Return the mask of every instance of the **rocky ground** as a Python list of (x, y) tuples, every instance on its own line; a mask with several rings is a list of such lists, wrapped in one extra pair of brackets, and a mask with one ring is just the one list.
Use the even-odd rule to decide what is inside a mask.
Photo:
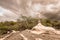
[[(28, 30), (27, 28), (26, 30), (20, 32), (20, 31), (14, 31), (10, 34), (5, 37), (0, 39), (0, 40), (60, 40), (60, 30), (55, 30), (56, 29), (50, 28), (50, 27), (45, 27), (44, 29), (43, 25), (39, 24), (33, 28), (32, 30)], [(38, 29), (38, 27), (39, 25), (42, 26), (42, 28)], [(37, 27), (37, 28), (36, 27)], [(42, 28), (43, 28), (43, 29)], [(48, 29), (47, 29), (48, 28)]]
[[(2, 40), (60, 40), (60, 34), (57, 34), (53, 32), (47, 31), (43, 33), (43, 32), (39, 34), (33, 33), (32, 30), (24, 30), (26, 31), (18, 32), (14, 33)], [(38, 31), (37, 33), (39, 33)], [(35, 30), (35, 32), (36, 32), (36, 31)]]

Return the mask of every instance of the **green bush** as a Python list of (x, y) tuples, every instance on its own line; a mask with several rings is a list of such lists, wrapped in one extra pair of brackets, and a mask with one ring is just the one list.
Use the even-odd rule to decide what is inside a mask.
[(25, 19), (19, 23), (21, 23), (21, 27), (24, 29), (32, 29), (36, 24), (37, 26), (38, 20), (39, 19), (28, 17), (24, 17), (23, 15), (23, 19)]
[(45, 19), (41, 19), (41, 23), (45, 26), (54, 27), (52, 28), (60, 29), (60, 21), (54, 20)]
[(27, 29), (32, 29), (36, 24), (37, 26), (38, 20), (39, 19), (28, 17), (23, 17), (24, 20), (22, 21), (20, 20), (16, 22), (10, 21), (11, 22), (6, 21), (4, 22), (0, 22), (0, 34), (4, 34), (8, 32), (6, 31), (13, 31), (11, 30), (21, 31)]
[[(21, 31), (27, 29), (31, 29), (38, 24), (38, 20), (40, 19), (28, 17), (23, 16), (23, 18), (22, 16), (23, 20), (22, 22), (19, 18), (19, 21), (15, 22), (11, 21), (10, 22), (6, 21), (4, 22), (0, 22), (0, 34), (6, 34), (8, 30), (9, 31), (16, 30), (17, 31)], [(40, 20), (43, 25), (46, 26), (53, 27), (57, 29), (60, 29), (60, 21), (54, 20), (44, 19), (42, 19)]]
[(7, 31), (5, 30), (0, 30), (0, 35), (7, 34)]

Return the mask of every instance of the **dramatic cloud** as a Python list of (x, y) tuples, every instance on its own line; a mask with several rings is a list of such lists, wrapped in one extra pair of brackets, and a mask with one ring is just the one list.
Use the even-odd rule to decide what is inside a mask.
[[(46, 18), (47, 17), (45, 14), (49, 13), (49, 15), (52, 15), (51, 13), (55, 14), (59, 12), (60, 10), (60, 0), (47, 0), (49, 1), (45, 0), (11, 0), (13, 1), (8, 0), (4, 1), (6, 0), (1, 1), (3, 0), (0, 0), (0, 6), (4, 7), (1, 9), (0, 7), (0, 15), (3, 16), (3, 15), (7, 16), (9, 15), (6, 15), (10, 13), (10, 16), (8, 17), (12, 18), (13, 17), (14, 18), (20, 16), (19, 17), (22, 15), (34, 17)], [(6, 10), (6, 11), (1, 12), (2, 10)], [(14, 16), (17, 15), (18, 15), (18, 16)], [(51, 16), (48, 16), (48, 18), (49, 17)], [(8, 12), (6, 12), (7, 10)], [(4, 9), (4, 8), (5, 8), (6, 9)], [(8, 11), (8, 10), (9, 10), (10, 11)], [(12, 12), (13, 13), (11, 13), (11, 12)]]

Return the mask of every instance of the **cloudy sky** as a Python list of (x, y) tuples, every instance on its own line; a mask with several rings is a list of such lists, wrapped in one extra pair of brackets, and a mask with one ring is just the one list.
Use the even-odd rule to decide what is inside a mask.
[[(46, 4), (46, 5), (40, 4), (40, 3), (34, 3), (32, 4), (32, 1), (27, 2), (27, 3), (30, 9), (28, 9), (30, 15), (35, 16), (37, 15), (37, 13), (39, 13), (43, 11), (45, 12), (58, 12), (60, 10), (60, 0), (57, 0), (57, 2), (54, 4), (54, 3), (49, 3), (49, 4)], [(12, 11), (9, 9), (9, 10), (7, 8), (5, 8), (2, 6), (2, 7), (0, 7), (0, 16), (4, 16), (4, 13), (7, 13), (7, 12), (12, 14), (13, 11)], [(12, 5), (12, 8), (15, 8), (14, 10), (16, 9), (15, 6)], [(18, 5), (19, 4), (19, 0), (18, 1), (16, 1)], [(7, 4), (8, 8), (10, 7)], [(9, 4), (10, 2), (8, 3)], [(23, 2), (23, 1), (22, 2)], [(5, 2), (6, 3), (6, 2)], [(15, 5), (15, 4), (14, 5)], [(10, 6), (11, 7), (11, 6)], [(19, 9), (18, 9), (19, 10)]]
[(3, 16), (3, 14), (5, 11), (5, 9), (1, 7), (0, 8), (0, 16)]
[(0, 16), (4, 16), (4, 13), (8, 13), (7, 12), (11, 13), (11, 11), (2, 7), (0, 7)]

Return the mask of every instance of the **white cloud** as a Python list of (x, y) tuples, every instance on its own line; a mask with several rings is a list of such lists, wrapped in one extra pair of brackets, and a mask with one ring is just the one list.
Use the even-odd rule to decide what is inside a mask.
[(55, 5), (53, 4), (49, 4), (46, 6), (46, 10), (51, 12), (54, 11)]
[(42, 10), (42, 8), (43, 6), (39, 4), (33, 4), (32, 6), (32, 10), (36, 12)]
[(0, 16), (3, 16), (3, 14), (5, 11), (1, 6), (0, 8)]
[(13, 12), (9, 10), (2, 7), (0, 7), (0, 16), (4, 16), (5, 12), (6, 13), (10, 15), (9, 13), (13, 13)]

